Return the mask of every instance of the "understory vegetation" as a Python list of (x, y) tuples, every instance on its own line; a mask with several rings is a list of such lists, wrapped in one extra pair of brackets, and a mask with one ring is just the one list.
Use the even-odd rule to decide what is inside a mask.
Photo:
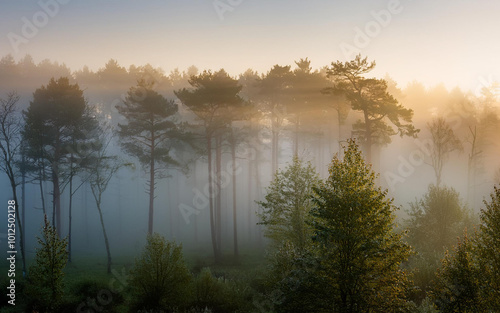
[(350, 139), (342, 157), (333, 157), (327, 180), (320, 180), (311, 164), (296, 158), (284, 169), (277, 171), (274, 180), (267, 189), (265, 200), (259, 203), (264, 208), (261, 215), (270, 243), (264, 259), (246, 258), (215, 264), (208, 258), (194, 263), (184, 257), (182, 245), (167, 240), (156, 232), (149, 236), (141, 254), (132, 262), (117, 261), (111, 274), (107, 273), (107, 264), (67, 265), (67, 240), (59, 237), (46, 218), (36, 255), (26, 279), (18, 279), (16, 306), (3, 307), (2, 312), (146, 312), (417, 312), (497, 312), (500, 308), (500, 261), (500, 189), (495, 186), (489, 200), (485, 202), (478, 221), (461, 205), (458, 193), (451, 188), (431, 186), (424, 198), (413, 203), (403, 227), (396, 225), (394, 212), (399, 209), (381, 188), (376, 186), (376, 175), (365, 162), (356, 142)]

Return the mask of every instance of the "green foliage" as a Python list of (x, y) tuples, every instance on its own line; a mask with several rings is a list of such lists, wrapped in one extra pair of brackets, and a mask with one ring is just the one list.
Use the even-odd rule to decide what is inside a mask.
[(224, 278), (223, 277), (217, 278), (213, 276), (209, 268), (203, 268), (195, 281), (194, 288), (194, 294), (195, 298), (193, 303), (194, 307), (199, 309), (208, 308), (211, 312), (218, 313), (222, 313), (245, 312), (241, 310), (245, 309), (245, 301), (249, 302), (248, 299), (245, 299), (248, 287), (241, 286), (235, 282)]
[(108, 280), (92, 278), (84, 278), (69, 288), (70, 293), (63, 305), (65, 307), (60, 311), (69, 312), (96, 312), (100, 311), (110, 313), (114, 313), (123, 312), (123, 308), (125, 303), (125, 297), (120, 293), (111, 292)]
[(42, 232), (42, 238), (36, 237), (40, 247), (36, 251), (35, 263), (30, 267), (29, 274), (29, 281), (26, 292), (31, 301), (30, 305), (34, 310), (38, 310), (44, 312), (58, 312), (58, 308), (63, 298), (64, 289), (64, 269), (67, 263), (68, 258), (67, 247), (67, 239), (59, 239), (55, 228), (49, 224), (46, 215)]
[(477, 242), (477, 251), (481, 272), (484, 278), (482, 290), (483, 296), (489, 308), (493, 311), (500, 311), (500, 188), (495, 186), (489, 202), (484, 200), (485, 208), (481, 210), (481, 220), (480, 233)]
[(185, 306), (190, 299), (190, 289), (191, 275), (186, 265), (182, 255), (182, 246), (166, 241), (165, 238), (156, 233), (147, 236), (147, 243), (140, 258), (136, 260), (134, 267), (131, 271), (131, 276), (130, 283), (134, 299), (133, 306), (136, 309), (171, 311)]
[(468, 224), (468, 213), (461, 203), (459, 194), (455, 189), (448, 187), (438, 187), (430, 184), (427, 194), (419, 201), (410, 204), (411, 208), (409, 212), (410, 218), (407, 222), (409, 227), (409, 240), (412, 245), (416, 247), (419, 252), (425, 255), (431, 255), (435, 253), (441, 254), (455, 243), (456, 238), (462, 234), (464, 228), (473, 226)]
[(278, 246), (285, 241), (289, 241), (295, 248), (302, 250), (311, 244), (312, 229), (308, 223), (312, 222), (309, 213), (312, 207), (312, 188), (320, 182), (319, 176), (309, 161), (306, 163), (299, 158), (295, 156), (292, 162), (284, 170), (280, 170), (275, 174), (275, 178), (267, 189), (265, 200), (257, 203), (263, 208), (263, 212), (259, 215), (262, 221), (261, 224), (266, 226), (264, 233), (268, 238), (272, 239), (273, 243)]
[(443, 257), (446, 250), (455, 244), (456, 238), (460, 236), (466, 227), (472, 229), (474, 222), (473, 218), (461, 204), (459, 193), (455, 189), (444, 186), (438, 187), (434, 185), (429, 185), (427, 194), (421, 199), (410, 204), (409, 214), (410, 218), (406, 221), (408, 228), (408, 241), (417, 251), (418, 255), (411, 257), (409, 265), (415, 270), (414, 281), (421, 291), (417, 296), (420, 299), (424, 298), (426, 293), (430, 290), (433, 281), (436, 277), (436, 271), (440, 265), (440, 261)]
[(430, 297), (426, 297), (421, 303), (418, 307), (414, 308), (416, 309), (411, 312), (418, 313), (437, 313), (439, 312), (436, 308), (434, 304), (434, 303)]
[(316, 274), (323, 278), (329, 287), (326, 293), (333, 302), (333, 312), (395, 312), (406, 311), (409, 307), (407, 294), (410, 282), (406, 273), (400, 266), (410, 256), (410, 247), (402, 241), (401, 235), (394, 232), (394, 212), (397, 208), (392, 203), (392, 199), (386, 198), (387, 192), (375, 186), (375, 175), (369, 165), (365, 164), (355, 140), (350, 140), (343, 161), (335, 156), (329, 169), (329, 177), (323, 184), (315, 188), (314, 207), (311, 213), (318, 219), (313, 222), (315, 239), (320, 245), (320, 264)]
[(439, 310), (444, 313), (451, 312), (484, 312), (484, 308), (480, 294), (481, 284), (480, 280), (481, 274), (474, 258), (473, 249), (473, 245), (465, 233), (463, 239), (458, 242), (453, 254), (446, 252), (445, 258), (442, 261), (442, 267), (438, 270), (436, 285), (432, 294), (436, 305)]

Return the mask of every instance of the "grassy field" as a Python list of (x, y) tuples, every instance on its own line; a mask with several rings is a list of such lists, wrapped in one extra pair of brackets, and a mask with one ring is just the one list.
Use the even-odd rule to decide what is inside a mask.
[[(106, 256), (87, 254), (85, 255), (75, 255), (72, 261), (67, 264), (64, 277), (65, 287), (65, 302), (70, 303), (73, 307), (77, 304), (89, 312), (128, 312), (127, 305), (130, 291), (128, 282), (130, 271), (133, 268), (136, 256), (130, 255), (122, 255), (112, 256), (112, 274), (106, 273)], [(265, 266), (265, 260), (263, 251), (250, 248), (243, 248), (237, 260), (228, 250), (221, 264), (215, 265), (209, 251), (197, 250), (184, 250), (184, 257), (187, 265), (195, 279), (202, 269), (208, 267), (216, 278), (229, 281), (248, 291), (252, 284), (261, 277)], [(23, 294), (25, 283), (21, 270), (21, 262), (18, 258), (16, 276), (16, 305), (16, 309), (7, 303), (8, 298), (5, 293), (1, 296), (2, 300), (0, 307), (0, 312), (18, 312), (23, 302)], [(9, 282), (7, 276), (8, 265), (4, 260), (0, 265), (1, 280), (4, 291)], [(27, 267), (34, 261), (29, 259)]]

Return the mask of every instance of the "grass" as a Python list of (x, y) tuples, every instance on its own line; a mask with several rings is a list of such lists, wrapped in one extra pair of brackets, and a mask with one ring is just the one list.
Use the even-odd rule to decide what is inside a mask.
[[(80, 303), (86, 298), (92, 301), (100, 295), (112, 295), (115, 300), (119, 298), (127, 302), (127, 277), (134, 264), (136, 256), (132, 255), (121, 255), (113, 256), (112, 273), (108, 274), (106, 270), (106, 257), (102, 255), (78, 255), (74, 254), (72, 262), (68, 263), (65, 269), (65, 292), (67, 301), (73, 303)], [(261, 273), (265, 262), (262, 250), (242, 247), (239, 258), (235, 258), (230, 251), (225, 251), (223, 261), (219, 264), (214, 264), (214, 259), (209, 250), (183, 249), (186, 262), (194, 277), (198, 275), (202, 268), (209, 267), (215, 277), (227, 279), (241, 286), (250, 286)], [(0, 263), (0, 274), (2, 286), (7, 283), (8, 264), (4, 261)], [(24, 282), (22, 276), (20, 260), (17, 260), (16, 285), (22, 286)], [(126, 305), (119, 303), (114, 312), (127, 312)], [(1, 307), (7, 303), (6, 298), (0, 306), (0, 312), (10, 312), (8, 307)], [(115, 293), (110, 293), (111, 287), (120, 290), (119, 295)], [(22, 290), (18, 290), (18, 300), (22, 299)], [(28, 268), (34, 260), (28, 260)], [(107, 302), (105, 298), (101, 302)]]

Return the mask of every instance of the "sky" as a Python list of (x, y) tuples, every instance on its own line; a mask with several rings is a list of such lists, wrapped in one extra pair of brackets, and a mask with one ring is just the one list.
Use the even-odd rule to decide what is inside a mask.
[(73, 70), (81, 69), (85, 65), (96, 71), (113, 57), (123, 66), (150, 64), (164, 69), (167, 73), (176, 68), (183, 70), (195, 64), (200, 70), (225, 68), (234, 77), (249, 68), (265, 74), (274, 64), (293, 65), (295, 60), (308, 57), (313, 68), (320, 68), (338, 60), (345, 61), (352, 59), (357, 52), (378, 63), (372, 76), (381, 77), (388, 73), (402, 88), (415, 79), (430, 87), (442, 82), (448, 88), (458, 87), (473, 91), (500, 78), (500, 1), (442, 0), (356, 0), (350, 1), (328, 0), (158, 0), (145, 1), (131, 0), (41, 0), (37, 1), (17, 0), (0, 1), (0, 56), (11, 54), (18, 60), (29, 53), (36, 62), (47, 59), (64, 63)]

